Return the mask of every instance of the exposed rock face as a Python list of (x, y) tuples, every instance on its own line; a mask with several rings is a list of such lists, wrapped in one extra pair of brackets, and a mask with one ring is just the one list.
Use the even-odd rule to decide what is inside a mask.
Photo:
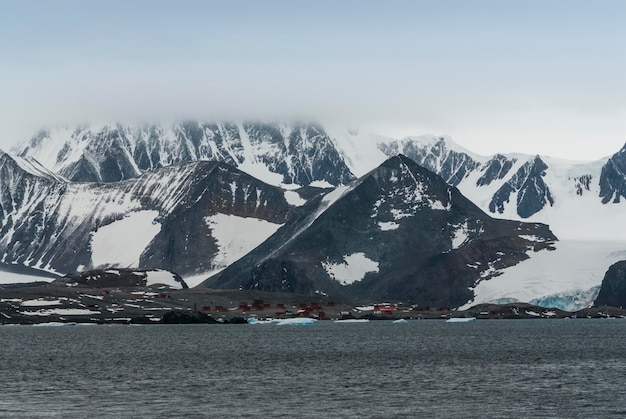
[(476, 282), (489, 277), (498, 269), (513, 265), (529, 257), (526, 252), (550, 247), (556, 238), (545, 225), (492, 219), (439, 177), (404, 156), (397, 156), (388, 160), (375, 170), (344, 188), (340, 188), (307, 204), (307, 212), (293, 219), (262, 245), (228, 268), (204, 283), (207, 287), (238, 288), (311, 294), (323, 292), (333, 296), (372, 299), (410, 300), (419, 304), (456, 307), (473, 298), (471, 288)]
[(594, 303), (595, 306), (608, 306), (621, 307), (626, 306), (626, 261), (621, 261), (610, 266), (604, 277), (599, 293)]
[(20, 156), (33, 156), (49, 168), (70, 180), (81, 182), (115, 182), (136, 177), (144, 172), (179, 163), (206, 160), (220, 161), (245, 170), (258, 177), (263, 176), (272, 183), (308, 185), (314, 181), (325, 181), (332, 185), (343, 184), (355, 179), (322, 127), (316, 124), (287, 124), (252, 122), (230, 123), (187, 121), (168, 125), (141, 125), (135, 126), (118, 124), (80, 128), (59, 132), (42, 131), (33, 137), (20, 151)]
[(600, 177), (600, 196), (604, 204), (611, 202), (615, 203), (619, 203), (622, 198), (626, 198), (626, 144), (620, 151), (612, 156), (603, 167)]
[(508, 175), (516, 160), (508, 158), (505, 155), (497, 154), (484, 165), (484, 171), (476, 183), (477, 186), (481, 186), (488, 185), (497, 180), (503, 179)]
[(489, 211), (502, 213), (504, 209), (504, 203), (509, 202), (512, 194), (516, 194), (516, 206), (518, 215), (523, 218), (528, 218), (542, 209), (547, 205), (553, 205), (554, 201), (550, 191), (543, 179), (545, 175), (545, 171), (548, 167), (538, 155), (533, 160), (526, 163), (499, 189), (493, 197), (489, 205)]
[[(488, 210), (493, 213), (503, 213), (507, 204), (515, 205), (516, 213), (522, 218), (527, 218), (540, 211), (547, 205), (554, 205), (554, 200), (548, 186), (543, 178), (548, 167), (538, 155), (524, 163), (512, 176), (511, 171), (518, 159), (497, 154), (487, 161), (480, 161), (463, 151), (455, 150), (454, 146), (450, 146), (449, 141), (442, 137), (434, 141), (421, 142), (410, 138), (388, 144), (382, 143), (378, 146), (385, 154), (402, 153), (408, 157), (442, 177), (449, 185), (458, 186), (473, 174), (478, 173), (478, 177), (474, 184), (476, 188), (484, 187), (505, 179), (505, 183), (495, 192), (488, 206)], [(515, 195), (515, 202), (510, 202)]]

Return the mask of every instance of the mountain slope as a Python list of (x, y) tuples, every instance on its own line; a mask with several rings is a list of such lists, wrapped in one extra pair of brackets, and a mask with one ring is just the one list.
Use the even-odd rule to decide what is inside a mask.
[[(4, 263), (15, 263), (61, 273), (107, 265), (170, 269), (182, 275), (206, 272), (222, 268), (257, 245), (299, 211), (298, 207), (288, 202), (286, 191), (268, 185), (225, 164), (214, 162), (200, 162), (166, 167), (123, 182), (99, 184), (95, 183), (73, 183), (30, 173), (18, 164), (19, 160), (3, 153), (0, 158), (0, 254)], [(245, 235), (230, 226), (233, 222), (251, 231)]]
[(339, 188), (309, 204), (309, 213), (292, 220), (255, 250), (203, 284), (208, 287), (238, 288), (305, 293), (323, 292), (333, 296), (375, 299), (403, 299), (426, 305), (458, 306), (474, 298), (471, 287), (497, 273), (498, 269), (513, 265), (528, 258), (528, 252), (551, 248), (556, 238), (545, 225), (492, 219), (439, 177), (404, 156), (398, 156), (389, 159), (376, 169), (346, 187)]

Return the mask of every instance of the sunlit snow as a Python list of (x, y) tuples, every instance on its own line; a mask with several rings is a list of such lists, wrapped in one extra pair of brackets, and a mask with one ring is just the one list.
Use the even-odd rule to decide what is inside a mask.
[(349, 285), (355, 282), (362, 280), (368, 272), (378, 272), (378, 262), (372, 260), (366, 257), (364, 253), (354, 253), (343, 258), (344, 262), (340, 263), (323, 262), (322, 265), (330, 277), (338, 281), (343, 285)]
[(153, 222), (158, 215), (158, 211), (146, 210), (131, 213), (123, 219), (102, 227), (93, 233), (91, 244), (93, 266), (113, 265), (124, 267), (138, 267), (140, 255), (160, 230), (161, 224)]

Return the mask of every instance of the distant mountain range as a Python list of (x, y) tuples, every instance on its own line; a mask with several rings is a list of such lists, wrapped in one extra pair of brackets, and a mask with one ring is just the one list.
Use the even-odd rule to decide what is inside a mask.
[[(102, 125), (40, 132), (10, 154), (0, 153), (0, 251), (3, 263), (15, 263), (61, 273), (106, 266), (167, 269), (198, 282), (210, 276), (206, 286), (330, 294), (358, 298), (410, 299), (420, 303), (452, 306), (498, 300), (550, 298), (567, 310), (590, 303), (609, 265), (626, 258), (623, 233), (626, 229), (626, 147), (608, 158), (588, 163), (562, 161), (547, 156), (511, 155), (477, 156), (446, 137), (427, 136), (398, 139), (378, 137), (354, 130), (324, 128), (318, 124), (249, 122), (227, 123), (189, 121), (165, 125)], [(560, 264), (557, 278), (543, 259), (562, 260), (581, 252), (575, 241), (603, 243), (601, 247), (585, 248), (587, 264)]]

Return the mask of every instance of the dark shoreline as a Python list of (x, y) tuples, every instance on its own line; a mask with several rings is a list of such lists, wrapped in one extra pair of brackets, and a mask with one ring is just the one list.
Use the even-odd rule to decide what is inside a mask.
[(406, 319), (434, 319), (445, 320), (450, 318), (471, 317), (478, 319), (547, 319), (580, 318), (626, 318), (626, 309), (612, 307), (594, 307), (571, 312), (523, 303), (499, 304), (480, 304), (462, 311), (441, 307), (416, 307), (410, 304), (385, 305), (362, 301), (334, 301), (323, 295), (307, 296), (284, 293), (273, 293), (245, 290), (184, 289), (176, 290), (156, 286), (112, 289), (71, 287), (49, 284), (0, 286), (0, 324), (35, 324), (55, 322), (66, 323), (119, 324), (176, 324), (199, 323), (247, 324), (246, 319), (252, 316), (259, 318), (276, 318), (309, 317), (321, 320), (352, 319), (365, 319), (375, 321)]

